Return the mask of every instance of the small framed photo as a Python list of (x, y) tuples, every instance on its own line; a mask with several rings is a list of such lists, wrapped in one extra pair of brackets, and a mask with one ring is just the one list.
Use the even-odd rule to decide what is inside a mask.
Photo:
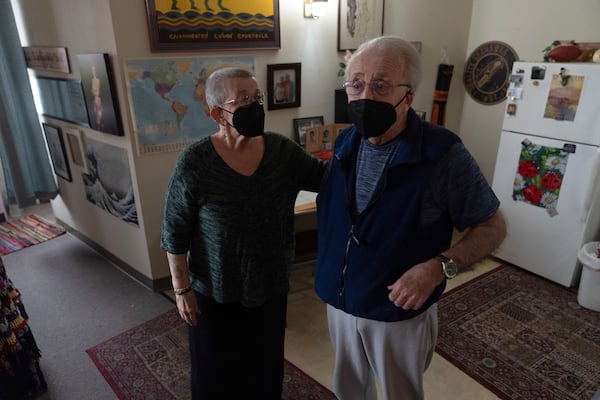
[(85, 150), (85, 145), (83, 139), (82, 131), (78, 129), (71, 127), (64, 127), (64, 131), (66, 135), (67, 142), (71, 156), (72, 163), (77, 166), (81, 169), (83, 173), (89, 174), (87, 163), (87, 158)]
[(321, 143), (321, 150), (333, 150), (333, 144), (335, 140), (335, 124), (327, 124), (319, 127)]
[(95, 130), (106, 133), (118, 136), (124, 136), (121, 126), (121, 119), (108, 54), (102, 53), (100, 54), (78, 54), (77, 58), (85, 100), (86, 107), (88, 114), (90, 127)]
[(273, 110), (287, 108), (300, 107), (301, 103), (301, 63), (290, 63), (286, 64), (267, 64), (267, 91), (268, 109)]
[(322, 150), (322, 133), (320, 127), (310, 127), (306, 128), (305, 135), (306, 139), (304, 148), (308, 152), (316, 152)]
[(43, 128), (54, 171), (56, 175), (70, 182), (72, 180), (68, 162), (63, 138), (61, 128), (43, 122)]
[(335, 141), (339, 135), (342, 131), (352, 125), (348, 123), (337, 123), (335, 124), (334, 125), (334, 131), (333, 144), (335, 144)]
[(295, 138), (298, 143), (303, 147), (305, 147), (306, 141), (305, 142), (307, 128), (322, 126), (324, 124), (324, 120), (323, 116), (312, 116), (314, 117), (297, 118), (293, 119), (293, 123)]

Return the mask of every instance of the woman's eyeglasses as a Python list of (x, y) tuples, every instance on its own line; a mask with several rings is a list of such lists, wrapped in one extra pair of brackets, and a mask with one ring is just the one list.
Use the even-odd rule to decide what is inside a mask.
[(260, 104), (264, 104), (264, 94), (259, 90), (253, 95), (243, 94), (234, 99), (229, 100), (225, 101), (222, 105), (227, 105), (229, 104), (238, 105), (241, 107), (246, 107), (250, 105), (255, 102), (257, 102)]

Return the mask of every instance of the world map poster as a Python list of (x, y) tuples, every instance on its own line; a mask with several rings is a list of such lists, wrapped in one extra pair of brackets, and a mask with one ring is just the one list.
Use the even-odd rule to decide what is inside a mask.
[(210, 117), (208, 107), (205, 100), (205, 86), (207, 78), (213, 71), (225, 67), (237, 67), (246, 69), (254, 74), (254, 60), (252, 56), (230, 56), (228, 57), (206, 57), (133, 59), (126, 61), (128, 89), (133, 116), (138, 155), (175, 151), (179, 150), (202, 137), (210, 135), (218, 130), (218, 126)]

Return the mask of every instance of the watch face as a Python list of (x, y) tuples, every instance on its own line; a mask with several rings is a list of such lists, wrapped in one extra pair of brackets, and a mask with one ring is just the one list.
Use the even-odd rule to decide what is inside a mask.
[(444, 272), (445, 276), (449, 279), (454, 278), (457, 274), (458, 270), (457, 265), (454, 261), (450, 260), (447, 262), (443, 263)]
[(518, 59), (516, 52), (508, 45), (502, 42), (496, 41), (490, 41), (482, 44), (474, 50), (468, 59), (465, 68), (463, 76), (463, 81), (467, 91), (474, 100), (482, 104), (490, 105), (500, 103), (505, 99), (511, 73), (513, 62)]

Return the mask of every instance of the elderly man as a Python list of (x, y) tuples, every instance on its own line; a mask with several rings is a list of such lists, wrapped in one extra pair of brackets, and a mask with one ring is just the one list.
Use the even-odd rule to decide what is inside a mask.
[[(317, 202), (318, 214), (319, 250), (315, 280), (316, 293), (326, 302), (330, 335), (335, 352), (334, 391), (340, 400), (377, 399), (375, 379), (379, 381), (385, 400), (423, 399), (424, 395), (422, 377), (433, 355), (437, 333), (437, 302), (445, 288), (446, 280), (454, 277), (459, 270), (486, 256), (500, 244), (505, 235), (505, 223), (498, 210), (499, 202), (483, 176), (477, 164), (456, 135), (442, 127), (420, 120), (411, 106), (422, 75), (419, 54), (409, 42), (395, 37), (379, 37), (362, 44), (353, 55), (347, 67), (345, 87), (349, 102), (348, 109), (353, 125), (339, 134)], [(453, 228), (469, 231), (451, 247)]]

